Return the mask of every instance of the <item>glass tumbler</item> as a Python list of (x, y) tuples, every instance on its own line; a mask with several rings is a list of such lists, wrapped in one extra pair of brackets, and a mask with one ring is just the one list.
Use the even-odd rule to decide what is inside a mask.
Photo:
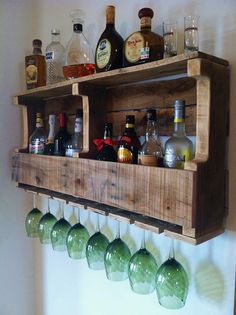
[(173, 20), (168, 20), (163, 22), (163, 29), (164, 47), (164, 58), (171, 57), (177, 55), (177, 21)]
[(194, 51), (198, 51), (199, 49), (199, 37), (198, 33), (199, 21), (199, 16), (185, 16), (184, 19), (184, 52), (187, 53)]

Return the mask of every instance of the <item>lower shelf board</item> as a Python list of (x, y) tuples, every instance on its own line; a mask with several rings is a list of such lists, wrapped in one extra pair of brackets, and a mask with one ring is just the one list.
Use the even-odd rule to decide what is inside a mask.
[(130, 224), (134, 224), (142, 229), (148, 230), (157, 234), (164, 233), (168, 237), (195, 245), (202, 243), (214, 237), (219, 235), (224, 232), (224, 228), (218, 228), (213, 231), (203, 235), (196, 238), (190, 237), (183, 234), (183, 230), (181, 226), (173, 224), (160, 220), (143, 215), (134, 213), (118, 208), (92, 201), (77, 197), (72, 196), (67, 194), (63, 194), (58, 192), (29, 185), (18, 183), (18, 188), (22, 189), (27, 192), (33, 193), (43, 197), (51, 198), (60, 202), (64, 202), (70, 205), (77, 207), (103, 215), (111, 217), (113, 219), (124, 222)]

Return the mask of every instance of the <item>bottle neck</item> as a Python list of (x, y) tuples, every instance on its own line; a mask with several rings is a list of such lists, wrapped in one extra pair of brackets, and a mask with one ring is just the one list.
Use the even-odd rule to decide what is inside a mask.
[(65, 129), (66, 128), (65, 115), (64, 114), (60, 114), (59, 119), (59, 125), (60, 129)]
[(34, 47), (33, 50), (33, 55), (42, 55), (42, 51), (41, 48), (37, 47)]
[(151, 138), (155, 140), (157, 140), (158, 137), (157, 122), (156, 120), (151, 120), (151, 119), (147, 121), (146, 136), (146, 140), (151, 139)]
[(151, 17), (145, 16), (147, 17), (142, 17), (140, 20), (140, 29), (143, 30), (151, 30)]
[(52, 42), (60, 42), (60, 34), (52, 34)]
[(110, 129), (109, 128), (105, 128), (104, 133), (104, 138), (103, 136), (104, 140), (108, 139), (112, 139), (112, 134)]
[(181, 122), (175, 122), (174, 125), (174, 131), (173, 135), (179, 137), (186, 136), (185, 127), (185, 122), (184, 120)]
[(52, 115), (53, 116), (49, 115), (49, 129), (48, 142), (53, 142), (55, 135), (55, 117), (56, 116)]
[(82, 117), (76, 117), (75, 123), (74, 132), (78, 134), (78, 133), (82, 133), (83, 127), (83, 122)]
[(108, 6), (106, 12), (106, 25), (109, 26), (114, 27), (115, 23), (115, 8), (112, 6)]
[(174, 126), (174, 131), (173, 135), (179, 137), (186, 136), (185, 129), (185, 107), (182, 105), (176, 105), (175, 108)]
[(126, 123), (125, 128), (125, 133), (131, 133), (135, 132), (135, 125), (131, 123)]

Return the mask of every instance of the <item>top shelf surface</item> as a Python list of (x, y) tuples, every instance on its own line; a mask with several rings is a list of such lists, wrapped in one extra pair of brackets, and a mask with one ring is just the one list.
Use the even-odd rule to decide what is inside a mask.
[(50, 85), (28, 90), (23, 93), (14, 96), (14, 104), (25, 104), (35, 99), (46, 99), (69, 95), (73, 95), (73, 86), (80, 84), (85, 84), (94, 85), (107, 88), (118, 85), (124, 85), (134, 83), (147, 81), (162, 78), (174, 76), (187, 73), (187, 68), (188, 60), (196, 58), (200, 58), (226, 66), (230, 65), (226, 60), (200, 52), (193, 52), (187, 55), (183, 54), (173, 57), (135, 66), (123, 68), (102, 73), (98, 73), (91, 75)]

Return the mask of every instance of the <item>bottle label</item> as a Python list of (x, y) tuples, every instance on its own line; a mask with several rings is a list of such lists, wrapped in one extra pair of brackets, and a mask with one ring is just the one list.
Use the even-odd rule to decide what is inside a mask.
[(146, 47), (141, 48), (140, 54), (140, 58), (141, 60), (145, 60), (149, 59), (150, 51), (150, 49), (147, 45), (147, 43), (146, 43)]
[(45, 57), (47, 64), (48, 62), (57, 61), (61, 61), (63, 57), (63, 54), (59, 52), (53, 51), (49, 51), (45, 53)]
[(121, 163), (124, 163), (131, 164), (133, 160), (133, 156), (131, 151), (130, 150), (126, 148), (121, 146), (118, 150), (117, 155), (117, 161)]
[(83, 128), (82, 119), (80, 118), (76, 118), (75, 123), (75, 128), (74, 129), (75, 133), (82, 133)]
[(26, 67), (26, 80), (27, 84), (34, 84), (32, 83), (36, 84), (37, 82), (38, 74), (38, 70), (36, 65), (35, 64), (34, 60), (30, 61), (29, 60), (28, 65)]
[(138, 157), (138, 164), (148, 166), (157, 166), (157, 157), (154, 155), (143, 155), (139, 154)]
[(131, 34), (130, 38), (129, 36), (125, 43), (125, 57), (129, 63), (135, 63), (141, 59), (141, 51), (145, 46), (144, 38), (140, 32), (136, 32), (132, 34)]
[(43, 154), (44, 150), (44, 142), (37, 140), (33, 141), (32, 142), (29, 146), (29, 150), (31, 154)]
[(98, 68), (101, 69), (105, 67), (109, 62), (111, 54), (111, 44), (109, 40), (105, 38), (106, 39), (103, 39), (99, 42), (96, 53), (96, 63)]

